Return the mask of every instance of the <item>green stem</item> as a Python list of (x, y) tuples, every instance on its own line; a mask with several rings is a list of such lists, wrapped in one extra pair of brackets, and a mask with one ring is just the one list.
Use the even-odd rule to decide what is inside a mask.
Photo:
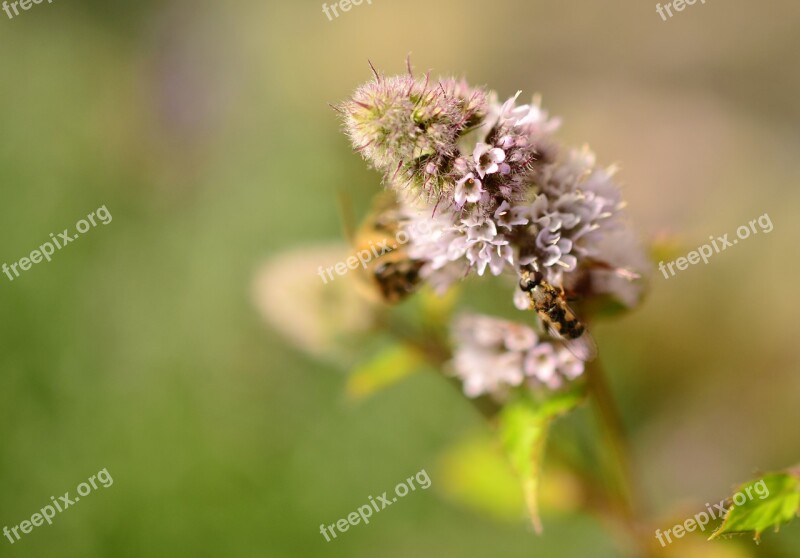
[(616, 483), (620, 498), (628, 515), (632, 515), (635, 507), (633, 496), (634, 492), (632, 484), (632, 469), (630, 464), (629, 453), (621, 417), (616, 407), (604, 372), (599, 362), (595, 360), (588, 365), (587, 376), (587, 383), (599, 424), (610, 450), (616, 466)]
[(614, 513), (627, 532), (628, 537), (633, 538), (638, 547), (637, 556), (652, 556), (652, 548), (647, 533), (642, 532), (639, 519), (641, 509), (630, 459), (630, 453), (621, 416), (616, 406), (605, 374), (599, 361), (595, 360), (587, 365), (587, 384), (594, 407), (596, 416), (612, 457), (615, 468), (613, 494), (608, 494)]

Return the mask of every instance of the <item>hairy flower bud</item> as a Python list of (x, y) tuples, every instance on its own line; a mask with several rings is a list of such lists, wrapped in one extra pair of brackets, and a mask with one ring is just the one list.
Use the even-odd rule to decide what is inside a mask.
[(486, 96), (480, 91), (469, 88), (466, 83), (453, 80), (432, 83), (427, 77), (418, 79), (410, 75), (404, 76), (384, 77), (376, 72), (375, 80), (358, 88), (351, 99), (338, 107), (344, 115), (344, 127), (356, 150), (377, 169), (384, 173), (389, 185), (398, 190), (410, 189), (411, 197), (431, 199), (454, 187), (453, 164), (458, 153), (457, 142), (463, 131), (480, 122), (486, 113)]

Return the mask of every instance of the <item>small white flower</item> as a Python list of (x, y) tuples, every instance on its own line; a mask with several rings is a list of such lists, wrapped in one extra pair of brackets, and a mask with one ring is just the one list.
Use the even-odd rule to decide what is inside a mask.
[(519, 108), (526, 110), (515, 113), (522, 116), (515, 122), (515, 127), (524, 128), (529, 135), (536, 136), (549, 135), (556, 131), (560, 126), (561, 122), (558, 118), (549, 119), (546, 111), (543, 111), (536, 100), (533, 105), (525, 105)]
[(478, 263), (478, 274), (483, 275), (487, 263), (492, 274), (496, 276), (500, 275), (505, 267), (506, 263), (514, 265), (513, 251), (506, 240), (498, 237), (491, 243), (486, 243), (481, 250)]
[(511, 148), (515, 145), (515, 140), (513, 136), (507, 134), (498, 140), (498, 147), (504, 150), (507, 150)]
[(577, 259), (570, 252), (573, 246), (573, 242), (567, 238), (562, 238), (560, 234), (551, 232), (547, 229), (542, 229), (536, 239), (536, 245), (539, 249), (541, 262), (544, 266), (549, 267), (557, 264), (569, 271), (574, 270), (577, 263)]
[(575, 357), (570, 351), (565, 348), (561, 348), (558, 352), (558, 370), (566, 379), (573, 380), (581, 375), (584, 371), (584, 362)]
[(515, 291), (513, 301), (516, 308), (522, 311), (526, 311), (531, 309), (531, 300), (528, 294), (523, 291), (518, 287)]
[(525, 351), (535, 347), (538, 341), (538, 337), (534, 331), (529, 327), (519, 324), (508, 322), (505, 326), (504, 344), (507, 349), (513, 351)]
[(557, 389), (566, 381), (575, 379), (583, 373), (583, 363), (575, 358), (560, 342), (542, 341), (532, 329), (526, 325), (480, 315), (464, 314), (457, 317), (453, 326), (455, 348), (452, 363), (454, 373), (463, 383), (465, 395), (472, 397), (488, 394), (502, 399), (510, 389), (521, 385), (528, 379), (527, 385), (535, 389), (543, 385), (551, 389)]
[(524, 369), (526, 374), (539, 380), (544, 383), (550, 382), (555, 375), (558, 362), (555, 351), (552, 345), (547, 343), (542, 343), (527, 353), (524, 365)]
[(525, 225), (529, 222), (527, 217), (525, 215), (526, 209), (522, 207), (512, 207), (508, 202), (504, 200), (495, 212), (494, 215), (494, 219), (500, 227), (504, 227), (510, 230), (515, 226), (521, 225)]
[(483, 192), (482, 184), (481, 180), (475, 177), (473, 173), (469, 173), (456, 183), (456, 187), (454, 195), (454, 200), (459, 207), (463, 206), (466, 202), (474, 203), (479, 201)]
[(467, 238), (471, 241), (481, 241), (490, 242), (494, 240), (497, 235), (497, 229), (495, 223), (490, 219), (479, 217), (469, 217), (461, 220), (466, 227)]
[(504, 120), (511, 118), (513, 113), (522, 107), (515, 107), (515, 103), (522, 92), (520, 89), (514, 96), (507, 99), (499, 110), (499, 119)]
[[(505, 161), (506, 155), (503, 149), (499, 148), (494, 148), (490, 145), (485, 143), (478, 143), (473, 152), (473, 158), (477, 168), (478, 173), (482, 179), (487, 174), (493, 174), (501, 171), (500, 165)], [(511, 171), (507, 164), (502, 168), (506, 170), (506, 174)]]
[(450, 241), (446, 248), (447, 261), (454, 261), (464, 256), (467, 250), (470, 246), (469, 240), (464, 236), (458, 236)]

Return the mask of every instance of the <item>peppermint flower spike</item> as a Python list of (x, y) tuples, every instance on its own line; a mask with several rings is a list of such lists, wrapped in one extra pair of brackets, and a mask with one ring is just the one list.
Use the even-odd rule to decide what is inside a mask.
[(454, 197), (455, 202), (458, 207), (462, 207), (466, 202), (475, 203), (479, 201), (484, 191), (483, 189), (481, 180), (475, 177), (473, 173), (469, 173), (457, 182)]
[[(520, 92), (501, 103), (493, 91), (487, 94), (461, 80), (426, 81), (407, 76), (388, 78), (379, 75), (375, 82), (361, 87), (343, 109), (346, 128), (364, 157), (385, 174), (386, 184), (397, 192), (409, 236), (408, 255), (421, 262), (420, 277), (441, 293), (473, 271), (480, 275), (518, 272), (520, 266), (529, 266), (556, 288), (567, 288), (583, 298), (608, 294), (627, 306), (635, 306), (639, 300), (650, 265), (623, 219), (624, 200), (614, 177), (616, 166), (599, 167), (590, 148), (561, 149), (552, 136), (560, 121), (548, 115), (535, 96), (531, 104), (517, 104)], [(515, 289), (514, 302), (521, 309), (529, 310), (530, 304)]]
[(557, 389), (567, 382), (573, 381), (584, 373), (584, 363), (574, 358), (560, 341), (541, 339), (529, 326), (483, 315), (464, 314), (457, 317), (453, 325), (454, 343), (453, 374), (462, 381), (465, 394), (473, 398), (482, 395), (490, 395), (496, 400), (504, 401), (511, 389), (521, 386), (530, 389), (546, 388)]

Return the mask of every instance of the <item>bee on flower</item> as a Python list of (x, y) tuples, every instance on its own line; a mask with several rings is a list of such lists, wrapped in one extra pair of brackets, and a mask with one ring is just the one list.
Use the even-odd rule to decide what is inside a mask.
[[(397, 198), (409, 238), (407, 253), (418, 264), (418, 278), (440, 294), (471, 275), (509, 276), (508, 300), (527, 313), (519, 319), (539, 324), (539, 333), (522, 324), (515, 325), (486, 317), (467, 317), (454, 325), (455, 353), (452, 364), (468, 396), (497, 393), (536, 378), (542, 386), (554, 388), (580, 375), (584, 363), (597, 354), (585, 318), (572, 309), (593, 298), (610, 297), (626, 307), (634, 307), (641, 298), (649, 264), (625, 218), (623, 196), (615, 178), (616, 166), (599, 167), (591, 149), (562, 147), (555, 138), (561, 119), (550, 117), (537, 96), (528, 104), (519, 103), (520, 92), (500, 103), (497, 93), (450, 78), (432, 80), (430, 76), (414, 77), (409, 66), (408, 75), (387, 77), (374, 70), (374, 80), (358, 88), (349, 101), (339, 104), (346, 132), (362, 157), (383, 174), (384, 184)], [(513, 333), (525, 341), (524, 349), (497, 336)], [(486, 331), (496, 327), (494, 338)], [(491, 344), (479, 341), (491, 337)]]

